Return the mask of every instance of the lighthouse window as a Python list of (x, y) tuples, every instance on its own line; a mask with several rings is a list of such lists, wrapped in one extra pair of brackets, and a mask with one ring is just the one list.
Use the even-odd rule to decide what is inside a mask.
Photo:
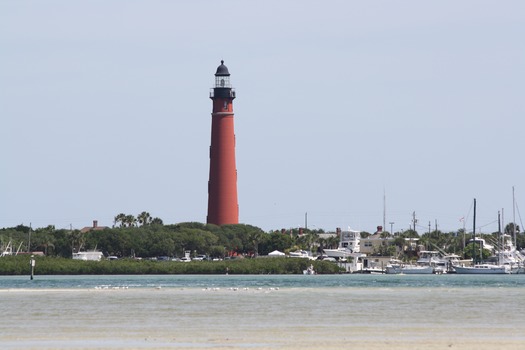
[(224, 110), (226, 110), (228, 109), (228, 105), (227, 101), (224, 101), (224, 108), (223, 106)]
[(230, 81), (230, 77), (226, 76), (216, 76), (215, 79), (215, 87), (220, 88), (231, 88)]

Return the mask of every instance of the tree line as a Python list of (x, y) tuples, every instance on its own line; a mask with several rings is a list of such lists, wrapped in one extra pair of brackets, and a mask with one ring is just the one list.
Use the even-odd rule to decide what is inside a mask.
[[(286, 252), (301, 249), (321, 254), (324, 248), (337, 248), (340, 239), (335, 235), (328, 237), (322, 237), (323, 230), (294, 229), (265, 232), (258, 227), (244, 224), (219, 226), (194, 222), (164, 225), (161, 219), (152, 217), (149, 213), (143, 212), (135, 217), (121, 213), (115, 216), (114, 226), (85, 232), (78, 230), (57, 229), (52, 225), (42, 228), (33, 229), (23, 225), (0, 229), (0, 246), (5, 247), (10, 241), (13, 251), (42, 251), (46, 256), (71, 257), (73, 252), (92, 250), (102, 251), (106, 256), (112, 255), (120, 258), (129, 257), (183, 257), (188, 250), (192, 256), (202, 254), (215, 258), (238, 255), (251, 256), (266, 255), (275, 250)], [(385, 231), (380, 234), (388, 243), (377, 247), (373, 255), (394, 256), (407, 260), (413, 258), (418, 252), (408, 245), (406, 238), (418, 238), (418, 245), (426, 249), (458, 254), (468, 258), (476, 254), (475, 247), (469, 247), (468, 241), (473, 235), (465, 233), (461, 229), (455, 232), (432, 231), (421, 235), (412, 230), (391, 234)], [(489, 243), (497, 241), (497, 233), (482, 235)], [(525, 236), (519, 234), (517, 240), (518, 249), (525, 247)], [(513, 226), (506, 225), (505, 232), (512, 232)], [(370, 233), (362, 232), (361, 237), (366, 238)]]
[(192, 255), (199, 254), (205, 254), (211, 257), (224, 257), (230, 255), (253, 255), (266, 254), (276, 249), (283, 250), (291, 246), (291, 236), (278, 233), (268, 234), (258, 227), (243, 224), (218, 226), (193, 222), (167, 225), (151, 220), (150, 222), (138, 225), (125, 222), (110, 228), (94, 229), (84, 232), (77, 230), (57, 229), (52, 225), (42, 228), (33, 229), (27, 226), (21, 225), (11, 228), (0, 229), (0, 243), (2, 247), (6, 247), (9, 241), (15, 252), (42, 251), (47, 256), (71, 257), (73, 252), (93, 250), (100, 250), (106, 255), (113, 255), (119, 257), (156, 257), (160, 256), (181, 257), (189, 250)]

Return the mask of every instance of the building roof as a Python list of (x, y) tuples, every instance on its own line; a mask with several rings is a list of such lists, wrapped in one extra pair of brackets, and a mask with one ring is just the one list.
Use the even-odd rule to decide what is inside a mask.
[(217, 69), (215, 76), (230, 76), (230, 74), (227, 67), (224, 64), (224, 60), (221, 60), (221, 64)]
[(80, 232), (84, 233), (87, 232), (94, 230), (103, 230), (109, 227), (105, 226), (98, 226), (98, 222), (97, 220), (93, 220), (93, 224), (92, 226), (88, 226), (81, 229)]

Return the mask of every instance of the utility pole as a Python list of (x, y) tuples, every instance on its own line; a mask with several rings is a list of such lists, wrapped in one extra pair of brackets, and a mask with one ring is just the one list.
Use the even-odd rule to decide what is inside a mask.
[(415, 210), (412, 215), (413, 217), (412, 221), (413, 225), (413, 231), (416, 232), (416, 224), (417, 222)]
[(384, 188), (383, 205), (383, 230), (386, 230), (386, 192)]

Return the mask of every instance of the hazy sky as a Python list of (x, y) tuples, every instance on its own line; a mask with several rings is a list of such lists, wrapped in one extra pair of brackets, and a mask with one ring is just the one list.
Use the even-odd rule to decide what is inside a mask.
[(0, 2), (0, 228), (21, 225), (82, 228), (94, 220), (109, 227), (118, 213), (134, 214), (146, 211), (168, 223), (206, 220), (212, 106), (209, 93), (219, 61), (224, 58), (238, 96), (234, 102), (240, 221), (268, 230), (304, 226), (307, 213), (308, 227), (329, 230), (341, 227), (373, 232), (383, 221), (385, 192), (387, 230), (408, 229), (415, 210), (421, 234), (427, 231), (429, 222), (445, 232), (463, 227), (460, 217), (466, 217), (467, 229), (472, 230), (472, 200), (477, 198), (477, 226), (484, 232), (496, 232), (498, 210), (504, 209), (504, 221), (512, 220), (512, 189), (514, 185), (517, 204), (525, 220), (525, 167), (524, 163), (525, 97), (525, 2), (521, 1), (210, 1), (111, 0), (89, 1), (32, 1), (4, 0)]

